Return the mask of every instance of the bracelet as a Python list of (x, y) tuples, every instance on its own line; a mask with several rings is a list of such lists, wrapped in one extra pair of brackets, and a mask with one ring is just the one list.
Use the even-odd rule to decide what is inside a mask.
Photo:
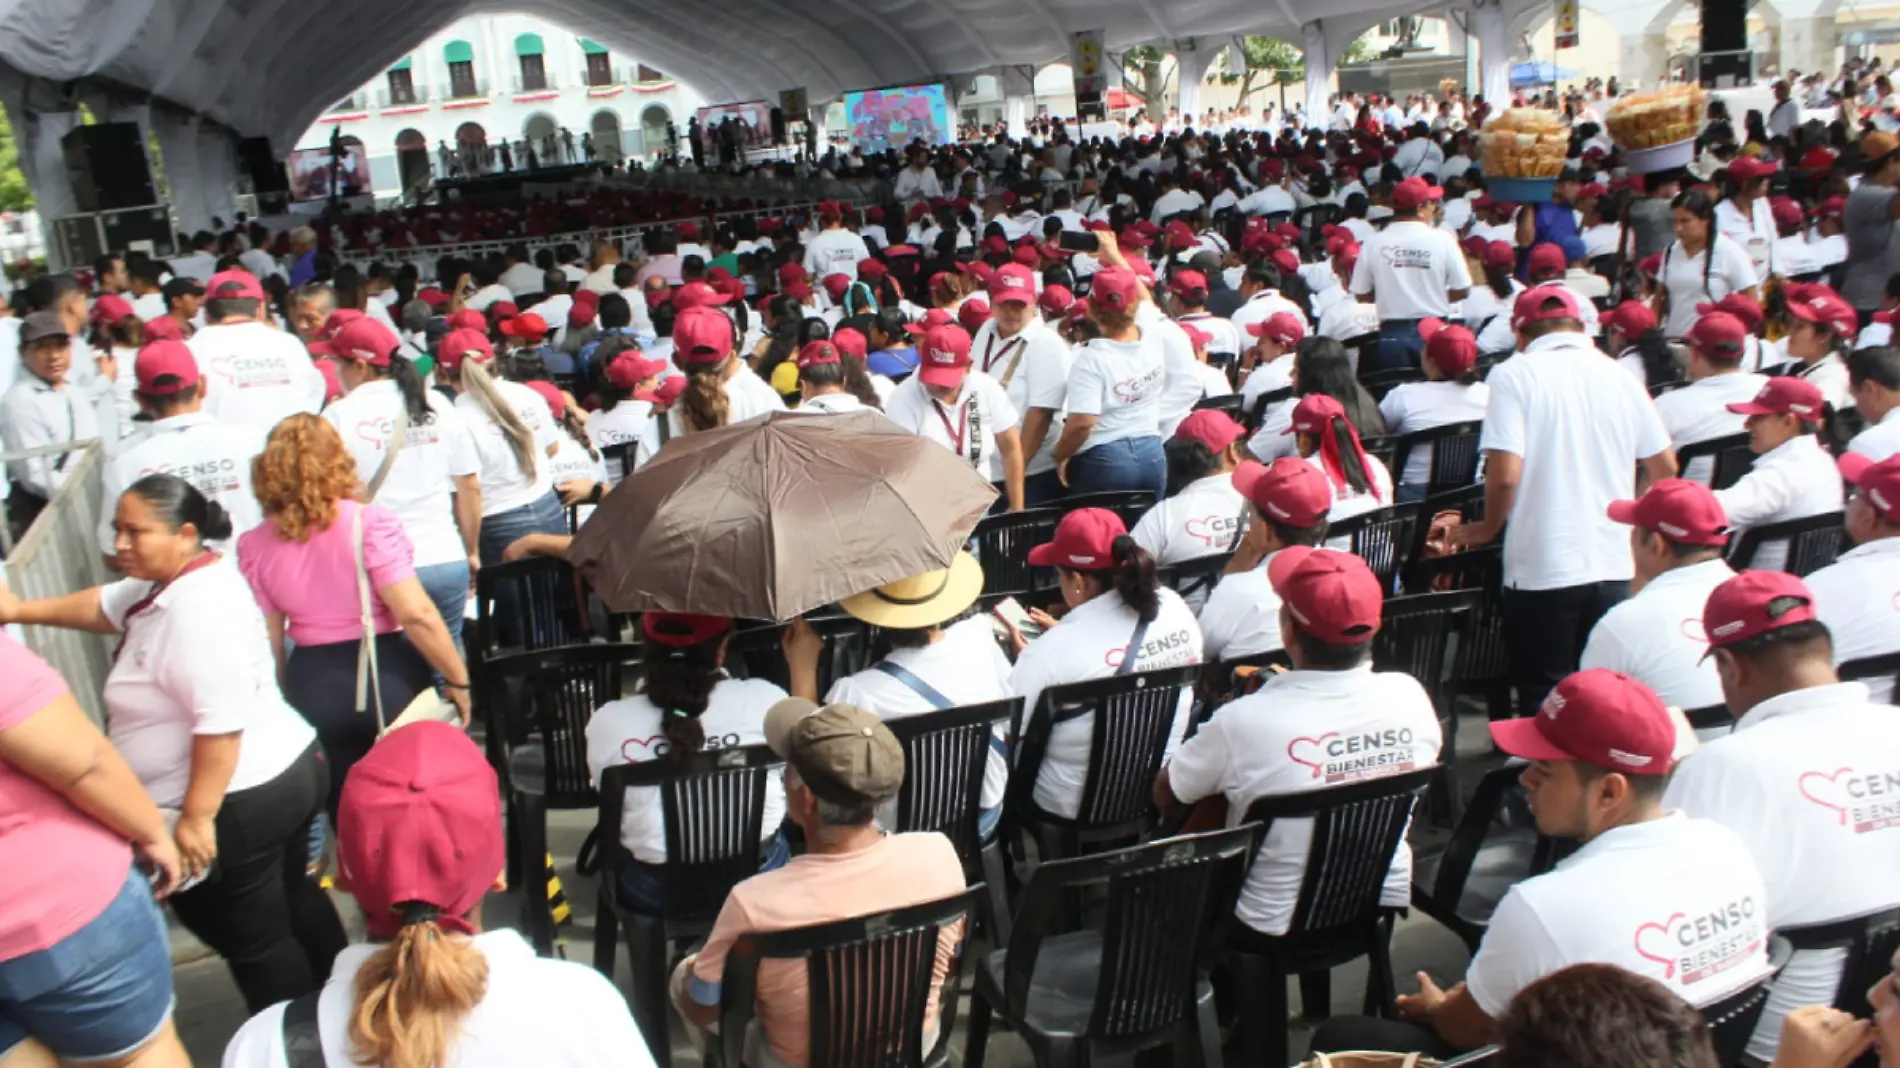
[(445, 688), (459, 690), (469, 690), (471, 686), (467, 683), (460, 684), (444, 681)]

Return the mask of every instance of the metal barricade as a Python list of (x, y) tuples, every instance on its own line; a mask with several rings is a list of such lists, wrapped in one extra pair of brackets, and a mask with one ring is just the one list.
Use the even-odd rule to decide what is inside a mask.
[[(0, 462), (79, 452), (67, 477), (17, 544), (5, 545), (7, 534), (0, 528), (0, 546), (5, 548), (6, 582), (23, 599), (55, 597), (102, 584), (110, 577), (96, 542), (106, 452), (102, 440), (94, 439), (0, 454)], [(117, 642), (114, 637), (51, 627), (31, 626), (24, 628), (27, 645), (59, 671), (82, 708), (98, 723), (104, 724), (103, 688)]]

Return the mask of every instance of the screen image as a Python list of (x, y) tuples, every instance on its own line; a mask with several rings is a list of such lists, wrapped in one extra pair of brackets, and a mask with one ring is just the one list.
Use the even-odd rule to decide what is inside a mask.
[(770, 146), (773, 142), (771, 115), (773, 105), (764, 101), (747, 101), (701, 107), (696, 112), (700, 137), (707, 148), (716, 151), (719, 139), (726, 123), (737, 123), (737, 131), (748, 149)]
[(865, 151), (902, 150), (915, 140), (933, 146), (951, 144), (955, 131), (955, 124), (942, 84), (931, 84), (847, 93), (845, 99), (845, 117), (852, 143)]
[[(288, 162), (293, 199), (302, 201), (323, 199), (331, 195), (331, 155), (329, 147), (293, 151)], [(337, 166), (336, 176), (337, 192), (342, 195), (350, 195), (352, 191), (366, 193), (373, 189), (366, 150), (360, 142), (350, 141), (343, 145), (343, 155)]]

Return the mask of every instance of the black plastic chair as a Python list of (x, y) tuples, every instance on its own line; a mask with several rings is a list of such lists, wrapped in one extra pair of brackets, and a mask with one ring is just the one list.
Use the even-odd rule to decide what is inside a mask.
[(1790, 942), (1778, 932), (1770, 938), (1769, 952), (1771, 972), (1761, 980), (1717, 1002), (1700, 1009), (1708, 1028), (1717, 1063), (1725, 1068), (1734, 1068), (1740, 1064), (1768, 999), (1775, 976), (1785, 965), (1792, 952)]
[(1764, 525), (1743, 531), (1731, 548), (1727, 559), (1736, 572), (1750, 568), (1764, 545), (1778, 543), (1786, 545), (1785, 557), (1779, 570), (1802, 577), (1834, 562), (1845, 544), (1844, 513), (1834, 512), (1784, 522)]
[(950, 1044), (963, 980), (970, 968), (964, 952), (941, 984), (934, 1046), (926, 1050), (922, 1043), (940, 943), (947, 933), (965, 923), (982, 889), (979, 885), (949, 898), (828, 923), (771, 932), (748, 932), (737, 937), (728, 955), (721, 986), (719, 1056), (710, 1063), (741, 1068), (749, 1029), (754, 1017), (759, 969), (765, 960), (803, 961), (808, 992), (809, 1068), (941, 1068), (950, 1064)]
[[(982, 1068), (992, 1012), (1002, 1017), (1026, 1041), (1039, 1068), (1074, 1068), (1171, 1042), (1191, 1050), (1174, 1063), (1221, 1068), (1222, 1052), (1209, 971), (1231, 917), (1258, 828), (1246, 827), (1161, 840), (1108, 853), (1044, 863), (1023, 892), (1015, 931), (1006, 948), (986, 955), (978, 968), (963, 1067)], [(1099, 927), (1072, 931), (1072, 903), (1085, 892), (1106, 891)]]
[(1340, 205), (1329, 203), (1317, 203), (1294, 211), (1292, 218), (1294, 223), (1301, 229), (1310, 247), (1317, 247), (1323, 244), (1320, 230), (1327, 224), (1337, 223), (1343, 215), (1343, 210)]
[(1196, 558), (1157, 568), (1159, 581), (1173, 590), (1194, 606), (1204, 603), (1207, 596), (1218, 583), (1233, 555), (1232, 550)]
[(1359, 379), (1361, 384), (1375, 400), (1382, 400), (1386, 394), (1399, 385), (1424, 381), (1425, 377), (1421, 370), (1408, 367), (1379, 370), (1369, 370), (1370, 365), (1364, 362), (1364, 354), (1362, 349), (1362, 361), (1359, 365)]
[(1295, 388), (1288, 386), (1279, 389), (1267, 391), (1257, 396), (1251, 410), (1247, 413), (1244, 423), (1250, 434), (1258, 431), (1264, 422), (1266, 412), (1271, 408), (1293, 398)]
[(1893, 686), (1889, 700), (1893, 704), (1900, 704), (1900, 652), (1856, 659), (1842, 663), (1837, 670), (1837, 675), (1842, 681), (1885, 682)]
[(907, 774), (896, 799), (898, 832), (933, 831), (945, 834), (956, 848), (970, 883), (988, 885), (986, 924), (994, 942), (1007, 942), (1011, 916), (1006, 894), (1005, 867), (1000, 832), (985, 844), (979, 830), (981, 794), (991, 750), (1000, 743), (994, 732), (995, 724), (1005, 723), (1012, 738), (1020, 728), (1022, 698), (1004, 700), (888, 719), (885, 723), (903, 747)]
[(1455, 696), (1480, 695), (1484, 697), (1492, 719), (1508, 718), (1513, 712), (1509, 698), (1511, 686), (1509, 648), (1505, 640), (1501, 606), (1502, 547), (1492, 544), (1443, 557), (1415, 560), (1407, 574), (1406, 590), (1476, 590), (1480, 595), (1458, 648), (1452, 688)]
[(635, 472), (634, 463), (638, 448), (638, 441), (627, 441), (600, 446), (602, 461), (610, 481), (615, 485)]
[(1205, 397), (1195, 403), (1194, 410), (1218, 410), (1226, 413), (1237, 422), (1243, 422), (1245, 418), (1244, 400), (1241, 394), (1234, 393), (1219, 396)]
[(1083, 508), (1104, 508), (1117, 514), (1128, 528), (1132, 529), (1143, 515), (1156, 504), (1156, 494), (1149, 490), (1115, 490), (1069, 496), (1059, 501), (1056, 505), (1062, 516)]
[[(1863, 1019), (1873, 1015), (1866, 997), (1867, 990), (1891, 971), (1891, 960), (1900, 947), (1900, 908), (1889, 908), (1829, 923), (1780, 929), (1776, 932), (1796, 950), (1846, 949), (1846, 958), (1832, 1004), (1836, 1008)], [(1873, 1060), (1855, 1063), (1871, 1067)]]
[[(631, 960), (633, 1012), (659, 1068), (670, 1065), (667, 988), (671, 940), (704, 937), (712, 926), (733, 886), (758, 872), (762, 859), (762, 840), (771, 830), (762, 825), (771, 781), (784, 762), (763, 745), (705, 752), (683, 759), (659, 759), (605, 768), (599, 792), (597, 833), (603, 843), (594, 944), (594, 966), (611, 980), (615, 972), (616, 934), (623, 934)], [(618, 872), (630, 855), (619, 840), (627, 789), (641, 786), (658, 788), (668, 857), (660, 870), (665, 902), (660, 916), (634, 911), (620, 899)]]
[(1221, 707), (1256, 688), (1250, 678), (1277, 669), (1291, 670), (1290, 654), (1282, 649), (1225, 659), (1203, 665), (1197, 691), (1197, 704), (1187, 732), (1189, 739)]
[(1352, 355), (1356, 375), (1369, 375), (1375, 373), (1372, 369), (1377, 367), (1381, 340), (1381, 334), (1374, 332), (1347, 339), (1341, 343)]
[(1677, 450), (1678, 467), (1687, 479), (1693, 461), (1712, 457), (1712, 466), (1705, 484), (1716, 490), (1730, 488), (1751, 470), (1756, 457), (1750, 446), (1751, 437), (1746, 432), (1709, 439), (1685, 445)]
[(1289, 1064), (1287, 978), (1302, 976), (1302, 1002), (1309, 1020), (1323, 1017), (1330, 1008), (1331, 969), (1362, 957), (1370, 958), (1364, 1004), (1368, 1015), (1384, 1015), (1397, 996), (1389, 955), (1392, 908), (1380, 904), (1386, 877), (1419, 797), (1436, 770), (1426, 768), (1326, 789), (1260, 798), (1248, 807), (1246, 822), (1258, 822), (1263, 843), (1277, 819), (1312, 819), (1312, 837), (1299, 895), (1285, 934), (1268, 935), (1236, 922), (1226, 945), (1236, 962), (1243, 1012), (1239, 1024), (1245, 1065)]
[(1381, 628), (1373, 640), (1373, 663), (1376, 670), (1408, 673), (1422, 685), (1431, 701), (1441, 729), (1440, 775), (1434, 795), (1434, 805), (1441, 801), (1449, 821), (1457, 821), (1462, 799), (1455, 763), (1458, 719), (1455, 692), (1459, 646), (1477, 613), (1483, 593), (1474, 589), (1412, 594), (1387, 599), (1383, 607)]
[(589, 632), (579, 577), (565, 560), (539, 557), (484, 566), (476, 576), (476, 618), (472, 633), (464, 637), (473, 672), (477, 664), (513, 652), (552, 648), (587, 641)]
[[(827, 692), (835, 679), (853, 674), (869, 666), (874, 629), (869, 624), (828, 608), (825, 614), (807, 617), (805, 621), (825, 640), (824, 651), (819, 662), (819, 693)], [(725, 667), (734, 677), (767, 680), (785, 690), (790, 686), (789, 668), (783, 655), (782, 638), (789, 623), (749, 623), (736, 628), (727, 645)]]
[(1329, 543), (1345, 538), (1350, 539), (1350, 551), (1363, 559), (1378, 578), (1382, 589), (1389, 592), (1396, 588), (1398, 578), (1408, 566), (1417, 540), (1416, 528), (1421, 514), (1421, 502), (1415, 502), (1381, 508), (1345, 519), (1329, 527), (1326, 538)]
[(983, 596), (990, 605), (1007, 597), (1025, 598), (1054, 586), (1053, 569), (1033, 569), (1026, 559), (1031, 548), (1050, 541), (1064, 511), (1057, 508), (1034, 508), (1014, 513), (1000, 513), (980, 519), (973, 531), (974, 554), (983, 568), (984, 580)]
[(1482, 429), (1481, 420), (1446, 425), (1398, 436), (1392, 473), (1395, 485), (1402, 480), (1412, 449), (1430, 449), (1430, 474), (1426, 489), (1428, 499), (1434, 495), (1467, 488), (1475, 484), (1480, 457), (1478, 446)]
[(1492, 915), (1508, 889), (1534, 874), (1539, 836), (1535, 827), (1515, 827), (1505, 824), (1506, 800), (1516, 786), (1523, 769), (1520, 764), (1495, 767), (1483, 777), (1446, 843), (1438, 848), (1414, 850), (1412, 905), (1456, 934), (1475, 955)]
[[(1195, 683), (1198, 665), (1130, 673), (1044, 689), (1020, 733), (1000, 833), (1035, 836), (1042, 860), (1077, 855), (1085, 843), (1132, 841), (1152, 828), (1156, 814), (1152, 790), (1172, 731), (1181, 694)], [(1034, 801), (1034, 788), (1055, 722), (1075, 719), (1092, 715), (1090, 755), (1075, 817), (1063, 817), (1042, 810)]]

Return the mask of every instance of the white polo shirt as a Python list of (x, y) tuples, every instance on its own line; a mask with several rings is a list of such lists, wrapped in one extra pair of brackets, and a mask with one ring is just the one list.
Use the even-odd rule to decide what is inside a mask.
[[(1794, 691), (1763, 701), (1740, 717), (1732, 734), (1709, 742), (1676, 769), (1665, 803), (1692, 815), (1719, 821), (1736, 833), (1754, 856), (1766, 886), (1770, 926), (1780, 928), (1825, 923), (1900, 904), (1900, 719), (1893, 708), (1869, 704), (1865, 687), (1858, 683), (1841, 683)], [(1845, 956), (1844, 951), (1798, 952), (1779, 975), (1748, 1053), (1764, 1060), (1772, 1059), (1783, 1016), (1793, 1007), (1831, 1003)]]
[[(1843, 510), (1842, 479), (1831, 456), (1821, 446), (1816, 435), (1804, 433), (1757, 457), (1751, 470), (1732, 487), (1714, 492), (1728, 519), (1733, 537), (1751, 528)], [(1750, 567), (1760, 570), (1779, 570), (1787, 554), (1785, 541), (1760, 546)]]
[(1510, 588), (1537, 590), (1628, 579), (1634, 574), (1626, 527), (1607, 518), (1610, 502), (1634, 497), (1636, 464), (1669, 448), (1669, 439), (1644, 389), (1580, 333), (1556, 333), (1532, 341), (1521, 354), (1495, 367), (1486, 381), (1491, 390), (1479, 448), (1512, 453), (1523, 458), (1522, 476), (1505, 536), (1503, 583)]
[[(1767, 377), (1745, 370), (1703, 378), (1654, 398), (1654, 405), (1675, 448), (1743, 432), (1746, 416), (1728, 411), (1727, 404), (1751, 401), (1767, 381)], [(1707, 485), (1713, 477), (1714, 458), (1697, 458), (1681, 476)]]
[(1839, 410), (1845, 410), (1853, 406), (1850, 375), (1840, 354), (1832, 352), (1810, 364), (1796, 364), (1792, 374), (1809, 381), (1822, 391), (1824, 400)]
[(1190, 324), (1211, 336), (1206, 351), (1211, 354), (1237, 355), (1248, 347), (1252, 337), (1243, 340), (1239, 331), (1230, 320), (1205, 312), (1178, 315), (1176, 322), (1186, 325)]
[(1142, 516), (1130, 533), (1136, 542), (1155, 556), (1159, 564), (1167, 565), (1231, 551), (1244, 525), (1246, 501), (1234, 487), (1231, 472), (1221, 472), (1189, 483), (1172, 496), (1157, 503)]
[(855, 282), (858, 277), (858, 263), (871, 255), (862, 237), (847, 228), (825, 229), (805, 243), (803, 266), (813, 277), (820, 280), (832, 274), (843, 274)]
[(1717, 234), (1712, 243), (1714, 264), (1705, 271), (1710, 249), (1693, 256), (1687, 254), (1678, 240), (1665, 249), (1660, 279), (1668, 294), (1668, 316), (1661, 326), (1668, 337), (1680, 337), (1687, 334), (1699, 317), (1695, 309), (1696, 303), (1714, 303), (1731, 293), (1756, 287), (1759, 278), (1746, 249), (1732, 238)]
[(1275, 314), (1284, 313), (1292, 315), (1303, 323), (1308, 323), (1307, 317), (1299, 305), (1272, 289), (1263, 289), (1250, 297), (1230, 315), (1229, 321), (1242, 337), (1250, 339), (1251, 335), (1247, 333), (1247, 326), (1263, 322)]
[(1131, 438), (1158, 436), (1162, 419), (1163, 397), (1169, 375), (1167, 349), (1158, 331), (1144, 329), (1139, 341), (1120, 342), (1099, 338), (1075, 348), (1069, 386), (1069, 413), (1098, 417), (1080, 452)]
[[(526, 1063), (549, 1068), (654, 1068), (653, 1059), (623, 997), (610, 980), (580, 963), (539, 957), (518, 931), (498, 928), (475, 935), (472, 942), (488, 963), (485, 995), (458, 1023), (447, 1059), (456, 1068), (515, 1068)], [(349, 1035), (357, 976), (379, 946), (361, 943), (347, 947), (336, 958), (331, 979), (322, 987), (317, 1006), (317, 1027), (325, 1068), (356, 1068)], [(284, 1002), (265, 1009), (242, 1026), (225, 1049), (221, 1068), (289, 1068), (283, 1040)]]
[(1369, 238), (1355, 264), (1349, 290), (1356, 296), (1373, 295), (1380, 320), (1413, 320), (1426, 317), (1452, 318), (1457, 306), (1448, 295), (1448, 290), (1470, 290), (1472, 283), (1468, 264), (1455, 236), (1414, 219), (1392, 222)]
[(282, 695), (264, 618), (251, 587), (229, 556), (174, 580), (151, 605), (126, 622), (126, 613), (154, 588), (150, 581), (126, 579), (100, 587), (101, 614), (126, 636), (104, 686), (109, 738), (159, 807), (181, 808), (191, 777), (193, 739), (197, 736), (241, 733), (242, 739), (227, 795), (273, 781), (314, 743), (316, 733)]
[[(645, 430), (652, 421), (652, 403), (627, 399), (610, 408), (592, 413), (587, 420), (587, 431), (592, 442), (599, 448), (640, 441)], [(630, 457), (632, 468), (636, 469), (652, 456), (636, 445)], [(620, 478), (621, 464), (608, 462), (606, 473), (609, 487), (616, 485)]]
[[(1884, 538), (1859, 545), (1841, 554), (1835, 562), (1808, 575), (1804, 581), (1814, 597), (1816, 615), (1831, 631), (1835, 664), (1900, 651), (1900, 538)], [(1891, 700), (1893, 687), (1891, 677), (1867, 683), (1876, 703), (1885, 704)]]
[[(1046, 687), (1110, 677), (1119, 669), (1138, 624), (1137, 616), (1112, 589), (1072, 609), (1056, 626), (1030, 642), (1018, 658), (1011, 675), (1011, 689), (1025, 700), (1025, 719), (1037, 714), (1037, 702)], [(1034, 802), (1046, 812), (1071, 818), (1078, 811), (1093, 730), (1092, 711), (1054, 725), (1034, 790)], [(1147, 628), (1132, 671), (1146, 671), (1201, 663), (1203, 637), (1192, 612), (1175, 592), (1164, 587), (1158, 590), (1159, 611)], [(1171, 753), (1185, 732), (1192, 702), (1191, 686), (1182, 693), (1167, 748)]]
[(1002, 386), (986, 374), (973, 369), (967, 373), (955, 399), (949, 405), (935, 400), (926, 390), (920, 377), (914, 375), (897, 385), (885, 407), (886, 416), (911, 433), (949, 449), (987, 477), (998, 452), (996, 434), (1019, 427), (1021, 415)]
[(1724, 696), (1713, 658), (1705, 659), (1708, 646), (1701, 619), (1710, 593), (1735, 572), (1720, 558), (1674, 569), (1655, 577), (1633, 596), (1610, 608), (1594, 626), (1580, 660), (1579, 669), (1606, 668), (1626, 674), (1649, 686), (1668, 706), (1688, 710), (1725, 704)]
[[(1004, 700), (1015, 696), (1010, 684), (1011, 666), (996, 639), (989, 614), (978, 614), (945, 628), (939, 640), (923, 647), (893, 649), (884, 659), (912, 674), (958, 707)], [(836, 680), (823, 703), (851, 703), (887, 721), (936, 711), (934, 704), (896, 677), (874, 667)], [(984, 809), (1002, 805), (1009, 772), (1004, 742), (1008, 723), (998, 724), (986, 766), (980, 804)], [(895, 805), (891, 804), (888, 826), (895, 827)]]
[(1267, 554), (1255, 569), (1223, 576), (1208, 596), (1199, 616), (1203, 637), (1203, 653), (1210, 662), (1229, 660), (1282, 649), (1283, 641), (1279, 627), (1280, 598), (1267, 579), (1267, 570), (1277, 552)]
[(1578, 963), (1607, 963), (1659, 981), (1691, 1005), (1705, 1007), (1768, 975), (1769, 900), (1755, 862), (1736, 833), (1716, 822), (1672, 812), (1647, 822), (1614, 828), (1597, 836), (1546, 874), (1515, 884), (1501, 900), (1466, 975), (1466, 988), (1481, 1010), (1497, 1019), (1520, 990), (1549, 973)]
[[(783, 398), (760, 376), (742, 365), (722, 383), (728, 404), (727, 426), (773, 412), (787, 410)], [(670, 432), (669, 441), (685, 436), (689, 432), (684, 419), (684, 403), (675, 403), (666, 414)], [(658, 453), (662, 445), (656, 420), (649, 422), (642, 436), (642, 452), (649, 458)], [(662, 354), (658, 345), (648, 350), (648, 357), (657, 359), (672, 352)]]
[(1848, 443), (1848, 450), (1864, 455), (1877, 463), (1900, 453), (1900, 406), (1888, 412), (1880, 421), (1865, 428)]
[[(1451, 381), (1426, 381), (1397, 385), (1378, 404), (1389, 433), (1393, 435), (1409, 434), (1457, 423), (1479, 421), (1484, 418), (1489, 392), (1483, 382), (1468, 384)], [(1432, 448), (1419, 447), (1411, 450), (1400, 478), (1400, 485), (1424, 485), (1429, 482), (1432, 464)]]
[[(1054, 412), (1047, 432), (1035, 456), (1025, 456), (1025, 475), (1032, 475), (1054, 470), (1053, 450), (1064, 425), (1072, 357), (1067, 343), (1039, 317), (1033, 317), (1028, 325), (1008, 340), (1001, 337), (994, 319), (986, 321), (974, 335), (971, 352), (975, 370), (983, 373), (1003, 387), (1018, 415), (1026, 416), (1031, 408), (1044, 408)], [(992, 455), (988, 476), (992, 482), (1002, 482), (1004, 475), (1000, 456)]]
[[(1369, 664), (1347, 671), (1295, 671), (1268, 678), (1257, 692), (1220, 708), (1171, 758), (1166, 768), (1173, 794), (1188, 804), (1217, 794), (1227, 798), (1229, 827), (1241, 825), (1252, 802), (1262, 797), (1300, 793), (1403, 773), (1436, 765), (1442, 740), (1433, 704), (1416, 679), (1399, 672), (1374, 672)], [(1275, 820), (1241, 891), (1235, 912), (1252, 929), (1271, 935), (1284, 934), (1292, 918), (1311, 846), (1312, 819)], [(1409, 846), (1402, 835), (1388, 870), (1380, 903), (1395, 908), (1409, 904), (1412, 858)]]
[[(479, 474), (480, 462), (473, 436), (462, 411), (436, 389), (423, 390), (431, 417), (427, 423), (410, 422), (405, 431), (403, 445), (374, 501), (396, 513), (414, 546), (414, 564), (419, 568), (464, 560), (468, 555), (453, 513), (454, 478)], [(322, 414), (338, 431), (355, 460), (359, 478), (367, 485), (384, 462), (403, 402), (399, 386), (391, 380), (371, 380), (326, 407)]]
[(474, 444), (478, 462), (482, 496), (482, 513), (484, 518), (531, 504), (552, 490), (549, 446), (556, 444), (554, 423), (544, 398), (524, 385), (501, 379), (491, 381), (502, 402), (507, 404), (532, 434), (533, 471), (523, 471), (500, 424), (490, 419), (473, 396), (464, 391), (455, 399), (455, 410), (462, 415)]
[(322, 408), (326, 390), (325, 381), (296, 336), (259, 322), (249, 321), (204, 326), (187, 343), (208, 381), (203, 409), (219, 422), (253, 424), (268, 431), (289, 414), (316, 413)]
[[(70, 379), (58, 390), (25, 368), (0, 399), (0, 444), (6, 451), (21, 451), (64, 442), (80, 442), (100, 436), (96, 410), (86, 395)], [(6, 477), (49, 499), (77, 466), (78, 456), (75, 452), (7, 462)]]
[(98, 535), (102, 553), (110, 555), (116, 550), (114, 524), (118, 499), (126, 487), (146, 476), (163, 472), (186, 480), (208, 498), (217, 502), (230, 515), (234, 538), (262, 522), (262, 512), (251, 486), (252, 460), (263, 451), (267, 433), (256, 425), (219, 423), (201, 410), (147, 423), (141, 437), (108, 460), (103, 472)]
[[(1369, 488), (1363, 492), (1354, 490), (1349, 483), (1333, 486), (1333, 501), (1328, 514), (1329, 525), (1391, 505), (1395, 502), (1391, 476), (1383, 461), (1368, 452), (1364, 457), (1362, 469)], [(1316, 469), (1325, 474), (1324, 462), (1320, 453), (1316, 451), (1305, 460)], [(1328, 547), (1349, 552), (1349, 540), (1328, 541)], [(1351, 462), (1350, 458), (1342, 458), (1345, 463)]]
[[(643, 692), (606, 703), (596, 710), (585, 728), (589, 772), (598, 788), (604, 768), (664, 758), (670, 749), (662, 727), (663, 713)], [(704, 752), (765, 743), (763, 728), (766, 712), (787, 694), (768, 680), (721, 678), (712, 688), (706, 710), (698, 717), (705, 735)], [(658, 787), (629, 787), (624, 805), (620, 833), (622, 843), (636, 859), (652, 865), (666, 862), (663, 807)], [(769, 776), (762, 833), (769, 838), (783, 819), (785, 803), (782, 782), (776, 774)]]

